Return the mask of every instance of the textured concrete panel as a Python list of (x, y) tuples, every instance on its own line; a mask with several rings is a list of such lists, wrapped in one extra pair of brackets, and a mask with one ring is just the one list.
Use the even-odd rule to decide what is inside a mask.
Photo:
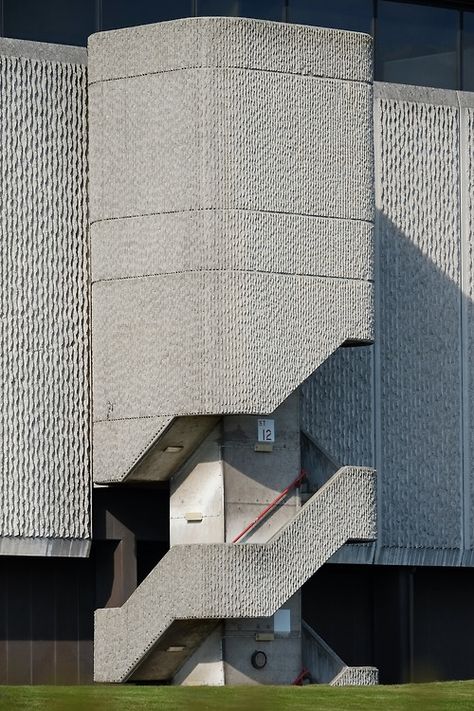
[(245, 19), (215, 17), (159, 23), (160, 43), (156, 43), (157, 25), (151, 25), (97, 34), (89, 38), (89, 47), (93, 57), (90, 69), (90, 83), (150, 73), (156, 74), (178, 69), (205, 67), (233, 67), (364, 82), (372, 81), (372, 43), (367, 35), (313, 27), (250, 21)]
[(378, 668), (369, 666), (353, 667), (345, 666), (334, 680), (329, 684), (332, 686), (370, 686), (378, 684)]
[(330, 459), (339, 465), (352, 464), (360, 466), (372, 466), (374, 462), (373, 443), (373, 400), (372, 371), (372, 347), (358, 347), (356, 348), (342, 348), (333, 353), (301, 387), (301, 427)]
[(375, 478), (372, 470), (344, 468), (313, 496), (291, 521), (284, 526), (277, 535), (264, 545), (254, 544), (239, 545), (219, 544), (174, 546), (121, 608), (96, 611), (95, 648), (95, 680), (100, 681), (125, 681), (147, 654), (176, 619), (220, 619), (242, 617), (263, 617), (271, 615), (299, 590), (301, 586), (342, 544), (351, 539), (372, 539), (376, 536), (375, 491)]
[(372, 157), (370, 149), (372, 91), (368, 84), (237, 69), (202, 69), (179, 71), (119, 80), (91, 86), (89, 91), (91, 131), (91, 221), (192, 210), (238, 209), (367, 220), (373, 218)]
[(461, 417), (460, 248), (459, 116), (455, 93), (438, 91), (436, 103), (414, 88), (406, 87), (402, 97), (391, 99), (390, 86), (378, 86), (379, 99), (376, 106), (377, 155), (380, 258), (380, 316), (377, 335), (379, 386), (380, 448), (381, 496), (382, 546), (390, 548), (440, 548), (448, 552), (461, 546)]
[(70, 64), (87, 65), (87, 50), (82, 47), (59, 45), (48, 43), (26, 41), (22, 40), (5, 38), (0, 38), (0, 51), (2, 56), (7, 57), (14, 57), (33, 60), (34, 62), (65, 63)]
[[(472, 265), (474, 145), (473, 125), (474, 95), (426, 88), (378, 84), (376, 88), (375, 119), (377, 218), (377, 331), (375, 347), (341, 350), (332, 355), (302, 387), (302, 427), (323, 454), (305, 445), (304, 459), (317, 465), (322, 476), (331, 471), (323, 457), (330, 456), (338, 463), (375, 464), (380, 476), (380, 531), (376, 561), (392, 565), (471, 565), (470, 549), (474, 540), (473, 427), (473, 382), (472, 375), (473, 308)], [(369, 562), (369, 547), (349, 547), (337, 551), (334, 561)]]
[[(88, 332), (88, 300), (86, 74), (83, 51), (0, 39), (0, 90), (1, 94), (0, 177), (2, 196), (0, 207), (1, 243), (1, 364), (0, 368), (2, 457), (0, 479), (0, 533), (9, 540), (25, 538), (25, 545), (13, 546), (18, 554), (32, 550), (31, 539), (40, 539), (36, 549), (55, 556), (57, 550), (88, 549), (79, 540), (90, 536)], [(53, 539), (68, 539), (63, 546), (54, 546)]]
[(462, 213), (463, 281), (464, 353), (463, 385), (464, 399), (463, 405), (465, 449), (464, 471), (465, 523), (466, 548), (471, 549), (465, 556), (465, 565), (472, 565), (472, 553), (474, 549), (474, 384), (473, 372), (474, 366), (474, 250), (473, 246), (474, 236), (474, 94), (460, 94), (461, 128), (461, 157)]
[(224, 269), (272, 272), (279, 271), (290, 274), (329, 275), (342, 278), (373, 279), (373, 224), (351, 219), (343, 220), (310, 216), (300, 216), (233, 209), (218, 209), (134, 217), (124, 220), (109, 220), (93, 223), (91, 228), (92, 277), (94, 281), (113, 280), (118, 273), (124, 278), (148, 275)]
[[(114, 440), (113, 427), (105, 421), (192, 415), (271, 412), (343, 342), (373, 340), (373, 233), (372, 118), (370, 39), (361, 35), (229, 18), (199, 18), (96, 35), (90, 39), (91, 220), (93, 297), (94, 419), (102, 424), (99, 459), (104, 462)], [(126, 472), (124, 459), (113, 466)], [(116, 470), (108, 480), (120, 479)]]
[(216, 413), (251, 412), (258, 414), (272, 411), (346, 339), (372, 339), (372, 285), (364, 281), (275, 274), (224, 272), (197, 272), (104, 282), (95, 285), (93, 300), (94, 418), (98, 421), (146, 417)]

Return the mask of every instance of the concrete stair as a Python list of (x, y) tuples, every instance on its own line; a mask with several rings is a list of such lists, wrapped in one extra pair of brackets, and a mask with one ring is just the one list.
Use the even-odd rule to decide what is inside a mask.
[[(170, 550), (122, 607), (97, 610), (95, 621), (95, 680), (102, 682), (123, 682), (133, 678), (140, 678), (139, 667), (147, 664), (156, 679), (171, 678), (202, 640), (210, 633), (212, 622), (227, 618), (272, 616), (345, 542), (357, 540), (374, 540), (376, 535), (376, 483), (374, 470), (344, 466), (331, 478), (267, 544), (214, 544), (176, 545)], [(153, 654), (159, 654), (159, 663), (151, 661)], [(179, 621), (185, 621), (185, 625), (175, 625)], [(201, 629), (200, 621), (206, 621)]]

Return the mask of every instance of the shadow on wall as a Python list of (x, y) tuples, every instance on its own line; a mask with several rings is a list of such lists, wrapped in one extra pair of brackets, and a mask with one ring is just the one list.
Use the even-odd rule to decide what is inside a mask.
[[(459, 281), (460, 247), (458, 237), (432, 239), (431, 234), (418, 246), (380, 212), (378, 218), (379, 262), (379, 291), (376, 328), (377, 346), (338, 349), (304, 385), (312, 414), (302, 446), (303, 466), (309, 469), (319, 487), (342, 465), (376, 466), (380, 498), (378, 547), (396, 550), (401, 559), (392, 561), (397, 564), (457, 564), (461, 563), (462, 533), (471, 505), (469, 494), (471, 471), (463, 471), (461, 394), (464, 390), (464, 417), (470, 415), (472, 389), (462, 371), (463, 350), (468, 353), (473, 317), (473, 300), (462, 295)], [(416, 561), (403, 557), (403, 550), (418, 549)], [(376, 457), (373, 448), (374, 438), (380, 443)], [(472, 447), (470, 441), (464, 441), (465, 451)], [(468, 372), (471, 364), (470, 360), (463, 365)]]
[[(375, 562), (394, 563), (383, 567), (326, 565), (303, 588), (303, 615), (348, 663), (379, 666), (381, 683), (474, 678), (474, 664), (469, 641), (474, 634), (474, 611), (469, 601), (474, 593), (473, 570), (454, 569), (447, 566), (471, 565), (472, 513), (470, 456), (473, 444), (471, 431), (472, 385), (466, 380), (472, 370), (473, 299), (461, 290), (461, 243), (458, 226), (429, 224), (429, 216), (420, 215), (420, 224), (413, 225), (417, 243), (381, 212), (378, 216), (378, 295), (376, 330), (377, 345), (369, 348), (375, 358), (367, 358), (362, 379), (357, 367), (351, 373), (349, 352), (356, 358), (361, 349), (348, 349), (343, 358), (338, 351), (313, 375), (310, 385), (316, 405), (312, 428), (315, 440), (340, 464), (371, 465), (375, 459), (379, 491), (379, 530)], [(372, 384), (368, 419), (357, 404), (364, 401), (366, 380)], [(463, 264), (465, 284), (471, 282), (471, 266)], [(374, 437), (380, 443), (376, 458), (372, 445)]]
[(376, 339), (379, 356), (375, 358), (375, 437), (381, 442), (376, 458), (380, 491), (379, 524), (380, 536), (377, 547), (405, 549), (426, 549), (415, 559), (399, 554), (400, 559), (389, 560), (395, 563), (460, 564), (463, 544), (470, 548), (470, 540), (464, 540), (466, 517), (473, 508), (469, 494), (471, 471), (464, 471), (462, 445), (467, 453), (472, 442), (463, 441), (463, 416), (468, 417), (471, 389), (465, 379), (470, 363), (464, 362), (469, 344), (473, 304), (461, 291), (461, 246), (459, 234), (447, 223), (442, 231), (436, 224), (430, 231), (425, 224), (415, 225), (422, 235), (416, 244), (380, 212), (378, 218), (379, 259), (378, 268), (379, 279)]

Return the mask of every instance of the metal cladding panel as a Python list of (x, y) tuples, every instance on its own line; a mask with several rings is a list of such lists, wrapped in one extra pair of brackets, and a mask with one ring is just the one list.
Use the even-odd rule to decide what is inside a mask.
[[(91, 223), (93, 300), (94, 419), (102, 434), (96, 445), (106, 450), (112, 446), (113, 420), (128, 422), (189, 415), (271, 412), (345, 340), (371, 341), (373, 336), (373, 224), (371, 40), (365, 35), (232, 18), (197, 18), (95, 35), (90, 40)], [(117, 472), (110, 470), (110, 480), (117, 480)]]
[(90, 535), (89, 406), (88, 387), (88, 295), (86, 70), (85, 51), (18, 41), (0, 40), (0, 109), (2, 129), (0, 135), (0, 169), (2, 193), (0, 208), (1, 240), (1, 333), (0, 402), (2, 455), (0, 477), (0, 550), (16, 554), (85, 555), (88, 548), (80, 543)]

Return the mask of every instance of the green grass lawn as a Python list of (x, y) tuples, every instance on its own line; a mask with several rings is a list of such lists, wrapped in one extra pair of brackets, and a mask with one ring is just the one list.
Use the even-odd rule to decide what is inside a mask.
[(240, 687), (210, 688), (131, 686), (106, 685), (81, 687), (23, 686), (0, 686), (0, 711), (117, 711), (197, 711), (345, 711), (375, 709), (386, 711), (400, 711), (408, 709), (416, 711), (474, 711), (474, 681), (395, 686), (339, 688), (321, 686), (291, 687)]

